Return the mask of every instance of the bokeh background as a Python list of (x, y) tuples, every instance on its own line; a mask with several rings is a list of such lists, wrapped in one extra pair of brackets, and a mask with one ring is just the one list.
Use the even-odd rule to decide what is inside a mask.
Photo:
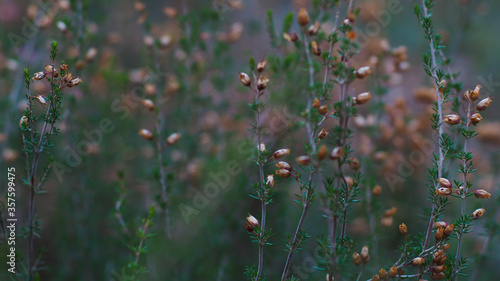
[[(257, 263), (257, 245), (251, 242), (243, 224), (248, 213), (260, 216), (260, 203), (248, 196), (258, 178), (258, 167), (248, 159), (256, 144), (248, 129), (253, 116), (248, 104), (254, 96), (237, 81), (239, 71), (249, 71), (249, 58), (268, 59), (269, 88), (266, 99), (269, 105), (264, 118), (269, 131), (264, 140), (270, 150), (286, 147), (292, 149), (291, 161), (302, 153), (305, 133), (300, 116), (306, 105), (307, 74), (304, 70), (304, 58), (293, 45), (282, 42), (280, 30), (287, 15), (307, 6), (312, 17), (326, 16), (322, 29), (331, 30), (334, 11), (321, 14), (313, 9), (313, 1), (268, 0), (264, 1), (122, 1), (102, 0), (47, 1), (1, 0), (0, 6), (0, 136), (2, 203), (7, 167), (17, 167), (17, 213), (21, 223), (26, 223), (28, 192), (22, 182), (24, 160), (21, 155), (21, 135), (17, 125), (26, 105), (22, 69), (28, 67), (33, 74), (49, 62), (49, 43), (58, 40), (59, 60), (66, 59), (73, 73), (85, 81), (79, 87), (66, 91), (60, 134), (51, 150), (59, 167), (45, 186), (47, 193), (37, 195), (37, 213), (42, 223), (41, 239), (36, 240), (37, 249), (43, 249), (41, 280), (129, 280), (124, 273), (133, 256), (127, 245), (136, 241), (133, 234), (125, 234), (115, 217), (117, 200), (124, 194), (122, 213), (128, 228), (134, 233), (159, 194), (158, 169), (154, 145), (138, 135), (140, 128), (154, 130), (155, 116), (143, 107), (138, 98), (153, 97), (160, 111), (162, 137), (178, 131), (183, 136), (178, 143), (165, 149), (172, 237), (167, 238), (160, 214), (151, 231), (157, 235), (147, 241), (148, 251), (139, 260), (149, 270), (137, 280), (243, 280), (245, 267)], [(427, 207), (426, 171), (433, 151), (422, 147), (423, 143), (435, 144), (435, 136), (430, 128), (430, 83), (421, 64), (421, 58), (428, 46), (413, 10), (414, 1), (355, 0), (361, 11), (356, 23), (362, 48), (354, 65), (378, 65), (376, 75), (353, 85), (354, 92), (371, 91), (377, 94), (373, 103), (361, 109), (360, 116), (351, 123), (355, 131), (353, 143), (363, 167), (362, 200), (376, 184), (382, 187), (382, 194), (369, 204), (364, 200), (353, 208), (349, 228), (358, 251), (366, 244), (371, 245), (372, 259), (363, 278), (368, 279), (382, 267), (395, 263), (400, 236), (396, 226), (405, 222), (411, 235), (424, 231), (426, 222), (423, 216)], [(481, 97), (491, 96), (494, 101), (477, 127), (479, 136), (473, 140), (474, 164), (478, 171), (472, 176), (475, 187), (488, 190), (493, 196), (488, 200), (469, 200), (468, 211), (484, 206), (487, 215), (474, 226), (474, 232), (466, 236), (464, 250), (472, 263), (462, 280), (496, 280), (500, 279), (498, 235), (500, 114), (496, 109), (500, 90), (499, 55), (500, 44), (498, 15), (500, 1), (443, 0), (437, 2), (433, 16), (435, 25), (447, 46), (444, 52), (451, 60), (450, 69), (459, 73), (465, 90), (483, 84)], [(293, 201), (298, 188), (293, 181), (276, 178), (277, 186), (273, 204), (269, 204), (268, 223), (275, 233), (265, 255), (265, 272), (270, 280), (278, 279), (286, 257), (284, 241), (287, 233), (293, 232), (301, 210)], [(315, 201), (304, 227), (312, 237), (294, 260), (293, 273), (302, 280), (325, 280), (315, 255), (316, 239), (327, 233), (325, 221)], [(405, 53), (404, 64), (396, 67), (392, 56), (378, 64), (386, 48)], [(399, 209), (390, 225), (381, 224), (382, 212), (392, 207)], [(458, 202), (452, 202), (444, 219), (453, 220), (459, 212)], [(25, 240), (18, 229), (18, 252), (20, 261), (25, 257)], [(271, 44), (268, 11), (272, 11), (273, 27), (279, 44)], [(111, 120), (113, 131), (106, 133), (98, 129), (102, 120)], [(34, 83), (33, 93), (44, 94), (49, 90), (43, 83)], [(394, 184), (387, 180), (387, 173), (401, 176)], [(427, 160), (411, 160), (416, 150)], [(455, 159), (449, 166), (452, 175), (458, 166)], [(11, 280), (2, 268), (0, 280)], [(6, 248), (2, 235), (0, 247), (2, 254)], [(300, 31), (294, 20), (290, 31)], [(6, 259), (3, 253), (0, 259), (3, 268)], [(270, 165), (265, 172), (271, 173), (275, 170)], [(349, 271), (358, 274), (353, 264)], [(213, 193), (207, 191), (216, 183)]]

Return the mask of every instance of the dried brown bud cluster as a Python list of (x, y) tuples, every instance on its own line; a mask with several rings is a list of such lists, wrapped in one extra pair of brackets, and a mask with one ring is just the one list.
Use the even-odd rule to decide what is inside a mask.
[(397, 212), (397, 208), (393, 207), (384, 211), (383, 216), (381, 220), (381, 224), (384, 226), (389, 227), (392, 225), (393, 221), (393, 217), (396, 213)]

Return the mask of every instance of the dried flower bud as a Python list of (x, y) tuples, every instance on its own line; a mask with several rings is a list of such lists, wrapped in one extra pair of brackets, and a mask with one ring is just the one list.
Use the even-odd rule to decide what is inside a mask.
[(45, 73), (43, 72), (38, 72), (34, 74), (33, 79), (34, 80), (41, 80), (46, 77)]
[(438, 228), (436, 231), (435, 235), (435, 239), (438, 240), (442, 239), (444, 236), (444, 229), (442, 228)]
[(284, 169), (289, 171), (293, 169), (292, 168), (291, 165), (287, 162), (284, 161), (280, 161), (276, 163), (276, 167), (279, 169)]
[(148, 140), (153, 140), (154, 138), (153, 133), (150, 131), (146, 129), (142, 129), (139, 131), (139, 135), (145, 139)]
[(47, 74), (51, 74), (53, 72), (57, 72), (57, 71), (53, 65), (46, 65), (45, 70), (45, 71)]
[(434, 280), (439, 280), (445, 278), (445, 274), (442, 272), (436, 273), (438, 272), (434, 272), (431, 274), (431, 278)]
[(240, 82), (245, 86), (248, 87), (251, 85), (251, 80), (249, 76), (248, 75), (248, 74), (241, 72), (239, 75)]
[(324, 129), (322, 129), (318, 135), (318, 138), (321, 139), (325, 138), (328, 134), (328, 131)]
[(178, 142), (181, 137), (181, 134), (178, 133), (174, 133), (168, 136), (166, 141), (167, 145), (172, 145)]
[(379, 277), (383, 279), (385, 279), (387, 277), (387, 273), (385, 269), (381, 268), (378, 273)]
[(154, 101), (152, 101), (148, 99), (144, 99), (141, 101), (144, 106), (150, 111), (154, 111), (155, 110), (155, 106), (153, 102)]
[(310, 19), (307, 10), (305, 8), (301, 8), (298, 15), (298, 19), (297, 19), (300, 26), (306, 26), (310, 21)]
[(475, 113), (471, 116), (470, 117), (470, 121), (473, 125), (477, 125), (482, 119), (482, 117), (479, 113)]
[(486, 109), (490, 104), (492, 100), (490, 97), (488, 97), (486, 98), (481, 100), (477, 105), (477, 109), (478, 111), (482, 111)]
[(356, 252), (354, 252), (352, 258), (353, 263), (356, 265), (357, 265), (361, 264), (362, 260), (361, 261), (361, 256)]
[(294, 32), (290, 34), (288, 33), (283, 33), (283, 39), (289, 42), (294, 42), (298, 40), (298, 36), (296, 32)]
[(246, 216), (247, 221), (254, 226), (255, 226), (259, 225), (259, 221), (253, 216), (249, 214), (247, 218)]
[(355, 70), (356, 77), (362, 79), (366, 77), (371, 74), (372, 71), (370, 67), (369, 66), (365, 66), (360, 68), (356, 71)]
[(443, 120), (446, 123), (451, 124), (453, 125), (458, 124), (462, 121), (461, 120), (458, 114), (449, 114), (445, 116)]
[(280, 149), (275, 152), (274, 152), (273, 156), (276, 160), (277, 159), (281, 158), (290, 153), (290, 149)]
[(448, 224), (447, 223), (442, 221), (437, 221), (439, 222), (435, 222), (433, 226), (435, 228), (443, 228), (447, 227)]
[(414, 266), (418, 266), (422, 264), (425, 260), (425, 259), (421, 257), (418, 257), (414, 258), (411, 262), (412, 265)]
[(36, 99), (42, 106), (46, 106), (47, 104), (47, 103), (44, 97), (40, 95), (38, 95), (33, 98)]
[(323, 105), (319, 107), (318, 110), (319, 114), (324, 115), (326, 115), (328, 113), (329, 109), (327, 105)]
[(314, 108), (318, 108), (320, 107), (320, 103), (318, 98), (315, 98), (313, 102), (313, 103), (312, 107)]
[(269, 81), (269, 80), (266, 76), (262, 75), (258, 78), (257, 85), (257, 87), (259, 91), (262, 91), (266, 89), (267, 88), (267, 84)]
[(267, 60), (264, 60), (260, 62), (257, 65), (257, 70), (258, 72), (262, 72), (264, 71), (266, 66), (267, 66)]
[(19, 123), (19, 127), (22, 129), (23, 127), (27, 125), (28, 119), (26, 116), (22, 116)]
[(378, 196), (382, 193), (382, 189), (380, 185), (377, 185), (373, 188), (372, 193), (374, 196)]
[(444, 254), (443, 250), (440, 250), (436, 252), (433, 255), (433, 261), (434, 263), (438, 263), (438, 261), (442, 258), (443, 252)]
[(363, 262), (364, 263), (368, 263), (369, 261), (369, 247), (365, 245), (362, 249), (361, 253), (360, 255)]
[(318, 45), (316, 41), (312, 41), (311, 44), (312, 53), (317, 56), (320, 56), (321, 54), (321, 50)]
[(88, 62), (94, 61), (93, 60), (97, 54), (97, 49), (93, 47), (89, 49), (88, 50), (85, 56), (85, 60)]
[(383, 214), (384, 217), (391, 217), (395, 215), (397, 211), (397, 208), (396, 207), (392, 207), (392, 208), (385, 210)]
[(399, 230), (402, 235), (407, 235), (407, 227), (403, 222), (400, 226), (399, 224)]
[(438, 273), (444, 271), (446, 268), (446, 266), (442, 265), (436, 265), (435, 267), (434, 265), (433, 272), (434, 272)]
[(372, 96), (371, 93), (367, 92), (365, 92), (358, 95), (359, 96), (354, 97), (354, 100), (357, 105), (361, 105), (366, 103), (370, 100)]
[(68, 65), (64, 63), (60, 65), (60, 71), (67, 71), (68, 69)]
[(322, 145), (318, 150), (318, 159), (321, 160), (322, 160), (327, 156), (328, 152), (328, 147), (327, 149), (326, 145)]
[(438, 181), (439, 183), (442, 187), (451, 188), (452, 186), (451, 182), (448, 179), (444, 178), (439, 178)]
[(77, 78), (74, 78), (68, 82), (67, 86), (70, 87), (74, 87), (80, 84), (82, 81), (79, 77), (75, 77)]
[(348, 186), (351, 187), (353, 186), (354, 182), (354, 181), (351, 177), (347, 176), (346, 178), (345, 176), (345, 180)]
[(444, 233), (447, 237), (448, 236), (452, 233), (454, 229), (454, 225), (453, 224), (449, 224), (444, 230)]
[(392, 267), (391, 267), (388, 273), (388, 276), (391, 278), (395, 278), (397, 274), (398, 271), (396, 267), (394, 266)]
[(260, 152), (264, 152), (266, 151), (266, 147), (264, 143), (265, 142), (261, 142), (261, 144), (257, 146), (257, 148)]
[(267, 177), (266, 184), (270, 187), (274, 187), (274, 176), (272, 175), (268, 175)]
[(473, 91), (470, 91), (469, 98), (473, 101), (474, 101), (479, 97), (481, 86), (479, 85), (477, 85)]
[(388, 216), (390, 217), (382, 217), (380, 222), (383, 226), (388, 227), (392, 226), (393, 222), (393, 220), (394, 220), (392, 216)]
[(329, 156), (331, 160), (337, 160), (344, 156), (344, 150), (343, 148), (338, 146), (339, 147), (335, 147), (331, 152)]
[(379, 275), (373, 275), (372, 279), (370, 280), (375, 281), (379, 281), (380, 279)]
[(358, 170), (360, 167), (360, 163), (358, 159), (354, 157), (350, 157), (348, 160), (349, 163), (349, 167), (353, 170)]
[(443, 251), (447, 251), (450, 247), (450, 244), (446, 243), (448, 244), (443, 245), (442, 248)]
[(300, 156), (296, 158), (296, 162), (300, 164), (301, 165), (305, 166), (310, 164), (311, 162), (311, 160), (309, 156), (305, 155), (301, 156)]
[(437, 189), (436, 188), (436, 193), (439, 195), (445, 197), (443, 196), (448, 196), (452, 194), (452, 190), (449, 188), (442, 187)]
[(478, 219), (484, 215), (485, 211), (485, 209), (483, 208), (478, 208), (480, 209), (476, 209), (472, 214), (472, 219), (476, 220), (477, 219)]
[(281, 177), (283, 178), (287, 178), (290, 177), (291, 174), (289, 170), (287, 169), (280, 169), (276, 171), (276, 174)]
[(320, 25), (318, 21), (315, 21), (314, 25), (309, 26), (308, 30), (309, 34), (309, 35), (313, 36), (311, 35), (316, 35), (318, 32), (320, 28)]
[(474, 192), (474, 194), (477, 198), (482, 199), (489, 199), (491, 194), (485, 190), (483, 189), (476, 189)]
[(245, 229), (249, 232), (254, 232), (254, 226), (251, 224), (247, 222), (245, 222), (244, 225)]

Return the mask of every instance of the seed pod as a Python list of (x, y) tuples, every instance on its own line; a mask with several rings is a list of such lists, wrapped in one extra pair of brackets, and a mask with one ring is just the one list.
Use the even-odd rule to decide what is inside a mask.
[(327, 114), (329, 109), (327, 105), (323, 105), (319, 107), (318, 110), (319, 114), (324, 115), (326, 115)]
[(317, 56), (320, 56), (321, 54), (321, 50), (318, 45), (316, 41), (312, 41), (311, 44), (312, 53)]
[(363, 263), (365, 263), (365, 264), (369, 262), (369, 247), (365, 245), (362, 249), (360, 256)]
[(154, 138), (153, 133), (150, 131), (146, 129), (142, 129), (139, 131), (139, 135), (145, 139), (148, 140), (153, 140)]
[(70, 87), (74, 87), (80, 84), (82, 81), (79, 77), (75, 77), (77, 78), (73, 78), (70, 82), (68, 82), (67, 86)]
[(445, 278), (445, 274), (443, 272), (439, 272), (439, 273), (434, 272), (431, 274), (431, 278), (435, 280), (441, 280), (441, 279)]
[(399, 230), (402, 235), (407, 235), (407, 227), (403, 222), (400, 226), (399, 224)]
[(349, 163), (349, 167), (353, 170), (358, 170), (360, 167), (360, 163), (358, 159), (354, 157), (351, 157), (348, 159)]
[(470, 121), (474, 126), (476, 125), (482, 120), (482, 116), (478, 113), (474, 113), (471, 117), (470, 115)]
[(276, 151), (275, 151), (273, 155), (274, 158), (277, 159), (281, 158), (290, 153), (290, 149), (280, 149)]
[(287, 178), (290, 177), (291, 174), (289, 170), (285, 169), (280, 169), (276, 171), (276, 174), (281, 177), (283, 178)]
[(329, 156), (331, 160), (337, 160), (344, 156), (344, 149), (342, 147), (338, 146), (339, 147), (335, 147), (331, 152)]
[(447, 227), (448, 224), (447, 223), (442, 221), (437, 221), (439, 222), (435, 222), (433, 226), (435, 228), (441, 228), (439, 227), (443, 228)]
[(327, 149), (326, 145), (322, 145), (318, 150), (318, 159), (321, 160), (322, 160), (327, 156), (328, 152), (328, 147)]
[(144, 106), (150, 111), (154, 111), (155, 107), (154, 103), (152, 103), (154, 102), (148, 99), (144, 99), (141, 101)]
[(378, 273), (379, 277), (383, 279), (385, 279), (387, 277), (387, 273), (385, 269), (381, 268)]
[(485, 190), (483, 189), (476, 189), (474, 192), (475, 197), (479, 198), (480, 199), (489, 199), (491, 194)]
[(452, 186), (451, 182), (448, 179), (444, 178), (439, 178), (438, 181), (442, 187), (451, 188)]
[(361, 105), (366, 103), (370, 100), (372, 96), (371, 93), (367, 92), (365, 92), (358, 95), (359, 96), (354, 97), (354, 100), (357, 105)]
[(248, 222), (249, 223), (255, 226), (259, 225), (259, 221), (253, 216), (249, 214), (250, 215), (246, 218)]
[(251, 80), (247, 73), (241, 72), (239, 75), (240, 82), (245, 86), (248, 87), (251, 85)]
[(443, 120), (444, 122), (453, 125), (458, 124), (462, 121), (461, 120), (458, 114), (449, 114), (445, 116)]
[(167, 143), (167, 145), (172, 145), (178, 142), (181, 137), (181, 134), (177, 133), (174, 133), (169, 136), (168, 137), (166, 141)]
[(37, 96), (33, 98), (36, 99), (42, 106), (46, 106), (47, 104), (47, 103), (44, 97), (40, 95)]
[(395, 278), (397, 274), (398, 271), (396, 267), (394, 266), (392, 267), (391, 267), (388, 273), (388, 276), (391, 278)]
[(264, 71), (266, 66), (267, 66), (267, 60), (264, 60), (260, 62), (257, 65), (257, 70), (258, 72), (262, 72)]
[(33, 79), (34, 80), (41, 80), (46, 77), (45, 73), (43, 72), (38, 72), (34, 74)]
[(469, 91), (469, 95), (468, 95), (471, 101), (475, 101), (479, 96), (481, 87), (480, 85), (477, 85), (473, 91)]
[(436, 193), (439, 195), (443, 197), (448, 196), (452, 194), (452, 189), (450, 188), (441, 187), (441, 188), (436, 189)]
[(300, 164), (301, 165), (305, 166), (311, 163), (311, 160), (309, 156), (305, 155), (304, 156), (300, 156), (296, 158), (296, 162)]
[(452, 233), (454, 229), (454, 225), (453, 224), (449, 224), (444, 230), (444, 233), (447, 237), (448, 236)]
[(372, 193), (374, 196), (378, 196), (382, 193), (382, 189), (380, 185), (377, 185), (373, 188)]
[(354, 252), (352, 258), (353, 263), (356, 265), (357, 265), (361, 264), (362, 260), (360, 256), (357, 252)]
[(257, 81), (257, 87), (259, 91), (262, 91), (266, 89), (267, 88), (267, 84), (269, 81), (269, 80), (266, 76), (262, 75), (261, 74)]
[(483, 208), (478, 208), (480, 209), (476, 209), (472, 214), (472, 219), (476, 220), (477, 219), (478, 219), (484, 215), (485, 211), (485, 209)]
[(435, 239), (438, 240), (442, 239), (444, 236), (444, 229), (442, 228), (438, 228), (435, 234)]
[(433, 262), (436, 263), (440, 260), (444, 252), (442, 251), (444, 250), (440, 250), (436, 252), (433, 255)]
[(274, 187), (274, 176), (272, 175), (268, 175), (267, 177), (266, 184), (270, 187)]
[(436, 265), (435, 267), (434, 265), (433, 272), (434, 272), (438, 273), (444, 271), (446, 268), (446, 266), (442, 265)]
[(314, 21), (316, 22), (308, 28), (309, 35), (316, 35), (318, 32), (320, 28), (320, 25), (318, 21)]
[(318, 135), (318, 138), (321, 139), (325, 138), (328, 134), (328, 131), (324, 129), (322, 129)]
[(478, 111), (482, 111), (486, 109), (490, 104), (492, 100), (490, 97), (488, 97), (486, 98), (481, 100), (477, 105), (477, 109)]
[(372, 71), (370, 67), (369, 66), (365, 66), (360, 68), (355, 72), (357, 78), (362, 79), (366, 77), (371, 74)]
[(301, 8), (299, 12), (298, 17), (297, 19), (300, 26), (306, 26), (310, 21), (310, 19), (307, 10), (305, 8)]
[(283, 161), (280, 161), (276, 163), (276, 165), (278, 168), (279, 169), (283, 169), (291, 171), (290, 170), (292, 169), (291, 165), (287, 162)]
[(312, 107), (314, 108), (318, 108), (320, 107), (320, 103), (318, 98), (315, 98), (313, 102), (313, 103)]
[(412, 265), (414, 266), (418, 266), (422, 264), (425, 260), (425, 259), (421, 257), (418, 257), (414, 258), (411, 262)]

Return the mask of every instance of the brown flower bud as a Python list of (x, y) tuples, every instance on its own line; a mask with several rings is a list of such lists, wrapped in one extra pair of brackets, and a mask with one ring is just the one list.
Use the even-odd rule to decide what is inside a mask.
[(379, 281), (380, 279), (379, 275), (373, 275), (372, 279), (370, 280), (375, 281)]
[(298, 40), (298, 36), (296, 32), (292, 32), (294, 33), (283, 33), (283, 39), (289, 42), (294, 42)]
[(433, 261), (434, 263), (438, 263), (438, 261), (442, 258), (443, 252), (444, 254), (443, 250), (440, 250), (436, 252), (433, 255)]
[(74, 78), (66, 85), (69, 87), (74, 87), (80, 84), (83, 81), (78, 77)]
[(318, 21), (315, 21), (314, 25), (309, 26), (308, 30), (309, 34), (309, 35), (313, 36), (311, 35), (316, 35), (318, 32), (320, 28), (320, 25)]
[(431, 278), (434, 280), (440, 280), (444, 278), (445, 278), (445, 274), (442, 272), (436, 273), (438, 272), (434, 272), (431, 274)]
[(281, 177), (283, 178), (287, 178), (290, 177), (291, 174), (289, 170), (285, 169), (280, 169), (276, 171), (276, 174)]
[(372, 193), (374, 196), (378, 196), (382, 193), (382, 189), (380, 185), (377, 185), (373, 188)]
[(311, 163), (311, 160), (309, 156), (305, 155), (304, 156), (300, 156), (296, 158), (296, 162), (303, 166), (307, 165)]
[(490, 104), (492, 100), (490, 97), (488, 97), (486, 98), (481, 100), (477, 105), (477, 109), (478, 111), (482, 111), (486, 109)]
[(357, 252), (354, 252), (352, 258), (353, 263), (356, 265), (357, 265), (361, 264), (362, 260), (360, 256)]
[(451, 182), (448, 179), (444, 178), (439, 178), (438, 181), (439, 183), (442, 187), (451, 188), (452, 186)]
[(329, 109), (327, 105), (323, 105), (319, 107), (318, 110), (319, 114), (324, 115), (326, 115), (328, 113)]
[(97, 54), (97, 49), (93, 47), (91, 48), (89, 48), (86, 53), (85, 58), (86, 61), (89, 62), (93, 61), (93, 60)]
[(397, 211), (397, 208), (395, 207), (393, 207), (384, 211), (383, 216), (387, 217), (391, 217), (395, 215)]
[(359, 96), (354, 97), (354, 100), (357, 105), (361, 105), (366, 103), (370, 100), (372, 96), (371, 93), (367, 92), (365, 92), (358, 95)]
[(241, 72), (239, 75), (240, 82), (245, 86), (248, 87), (251, 85), (251, 80), (249, 76), (248, 75), (248, 74)]
[(435, 267), (434, 265), (433, 272), (434, 272), (438, 273), (443, 271), (447, 268), (446, 267), (445, 265), (436, 265)]
[(368, 263), (369, 261), (369, 247), (365, 245), (362, 249), (361, 253), (360, 255), (363, 262), (364, 263)]
[(392, 226), (393, 222), (393, 220), (394, 220), (392, 216), (388, 217), (382, 217), (381, 219), (381, 223), (383, 226), (388, 227)]
[(246, 216), (246, 218), (248, 222), (249, 223), (255, 226), (259, 225), (259, 221), (253, 216), (249, 214), (247, 218)]
[(153, 133), (150, 131), (146, 129), (142, 129), (139, 131), (139, 135), (145, 139), (148, 140), (153, 140), (154, 138)]
[(291, 171), (290, 170), (292, 169), (291, 165), (287, 162), (284, 161), (280, 161), (276, 163), (276, 167), (279, 169), (283, 169)]
[(400, 226), (399, 224), (399, 230), (402, 235), (407, 235), (407, 227), (403, 222)]
[(306, 26), (310, 21), (310, 19), (307, 10), (305, 8), (301, 8), (299, 12), (298, 17), (297, 19), (300, 26)]
[(266, 66), (267, 66), (267, 60), (264, 60), (260, 62), (257, 65), (257, 70), (258, 72), (262, 72), (264, 71)]
[(442, 248), (443, 251), (447, 251), (450, 247), (450, 244), (446, 243), (448, 244), (443, 245)]
[(425, 260), (425, 259), (421, 257), (418, 257), (414, 258), (411, 262), (412, 265), (414, 266), (418, 266), (422, 264)]
[(355, 72), (357, 78), (362, 79), (366, 77), (371, 74), (372, 71), (370, 67), (369, 66), (365, 66), (360, 68)]
[(444, 235), (444, 229), (442, 228), (438, 228), (435, 234), (435, 239), (438, 240), (442, 239)]
[(341, 147), (335, 147), (331, 152), (329, 156), (331, 160), (337, 160), (344, 156), (344, 149)]
[(387, 277), (387, 273), (385, 269), (381, 268), (378, 273), (379, 277), (383, 279), (385, 279)]
[(453, 224), (449, 224), (444, 230), (444, 233), (447, 237), (448, 236), (452, 233), (454, 229), (454, 225)]
[(322, 129), (318, 135), (318, 138), (321, 139), (325, 138), (328, 134), (328, 131), (324, 129)]
[(396, 267), (394, 266), (392, 267), (391, 267), (388, 273), (388, 276), (391, 278), (395, 278), (397, 274), (398, 271)]
[(478, 219), (484, 215), (485, 211), (485, 209), (483, 208), (478, 208), (480, 209), (476, 209), (472, 214), (472, 219), (476, 220), (477, 219)]
[(33, 98), (38, 101), (41, 104), (39, 105), (46, 106), (47, 104), (47, 103), (44, 97), (40, 95), (38, 95)]
[(267, 88), (267, 84), (269, 81), (269, 80), (266, 76), (262, 75), (258, 78), (257, 83), (257, 89), (260, 91), (262, 91), (266, 89)]
[(318, 150), (318, 159), (321, 160), (322, 160), (327, 156), (328, 152), (328, 147), (327, 149), (326, 145), (322, 145)]
[(275, 152), (274, 152), (273, 156), (276, 160), (277, 159), (281, 158), (290, 153), (290, 149), (280, 149)]
[(168, 136), (166, 141), (167, 145), (172, 145), (178, 142), (181, 137), (181, 134), (178, 133), (174, 133)]
[(321, 50), (318, 45), (316, 41), (312, 41), (311, 44), (312, 53), (317, 56), (320, 56), (321, 54)]
[(450, 188), (441, 187), (441, 188), (436, 189), (436, 193), (439, 195), (443, 197), (448, 196), (452, 194), (452, 189)]
[(320, 103), (318, 98), (315, 98), (313, 102), (313, 103), (312, 107), (314, 108), (318, 108), (320, 107)]
[(453, 125), (458, 124), (462, 121), (461, 120), (458, 114), (449, 114), (445, 116), (443, 120), (446, 123), (451, 124)]
[(354, 157), (351, 157), (348, 159), (349, 163), (349, 167), (353, 170), (358, 170), (360, 167), (360, 163), (358, 159)]
[(27, 126), (28, 119), (27, 117), (23, 115), (20, 120), (19, 125), (20, 128), (24, 128), (22, 127)]
[(268, 175), (266, 180), (266, 184), (270, 187), (274, 187), (274, 182), (275, 184), (274, 177), (273, 175)]
[(442, 221), (437, 221), (439, 222), (435, 222), (433, 226), (435, 228), (443, 228), (447, 227), (448, 224), (447, 223)]
[(471, 116), (470, 117), (470, 121), (473, 125), (477, 125), (482, 119), (482, 117), (479, 113), (475, 113)]
[(474, 101), (479, 97), (481, 86), (479, 85), (477, 85), (473, 91), (469, 91), (469, 98), (473, 101)]
[(38, 72), (34, 74), (33, 79), (34, 80), (41, 80), (46, 77), (45, 73), (43, 72)]
[(489, 199), (491, 194), (485, 190), (483, 189), (476, 189), (474, 192), (474, 194), (477, 198), (482, 199)]
[(155, 106), (153, 102), (154, 101), (152, 101), (148, 99), (144, 99), (141, 101), (144, 106), (150, 111), (154, 111), (155, 110)]
[(354, 181), (351, 177), (347, 176), (346, 178), (345, 176), (345, 180), (348, 186), (351, 187), (353, 186), (354, 182)]

